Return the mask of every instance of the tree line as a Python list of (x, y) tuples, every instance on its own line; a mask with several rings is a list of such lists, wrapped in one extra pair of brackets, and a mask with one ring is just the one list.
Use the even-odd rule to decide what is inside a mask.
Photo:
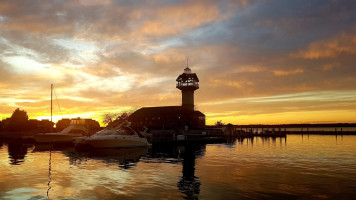
[[(62, 130), (70, 125), (70, 123), (71, 119), (62, 119), (55, 123), (48, 120), (41, 120), (29, 119), (27, 112), (25, 110), (21, 110), (18, 108), (12, 113), (11, 117), (0, 121), (0, 131), (11, 132), (22, 132), (26, 131), (39, 132), (57, 132)], [(100, 126), (98, 122), (94, 120), (89, 119), (85, 119), (90, 122), (88, 123), (89, 129), (100, 129)], [(56, 125), (55, 127), (53, 126)]]

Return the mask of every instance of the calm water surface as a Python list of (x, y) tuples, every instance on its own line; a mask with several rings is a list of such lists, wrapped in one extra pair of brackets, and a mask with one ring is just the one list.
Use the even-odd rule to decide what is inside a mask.
[(265, 139), (259, 138), (231, 141), (225, 144), (216, 144), (185, 146), (154, 146), (148, 149), (122, 149), (100, 150), (85, 152), (78, 152), (70, 147), (54, 147), (47, 145), (34, 145), (11, 142), (0, 141), (0, 199), (151, 199), (356, 199), (356, 136), (289, 135), (286, 139)]

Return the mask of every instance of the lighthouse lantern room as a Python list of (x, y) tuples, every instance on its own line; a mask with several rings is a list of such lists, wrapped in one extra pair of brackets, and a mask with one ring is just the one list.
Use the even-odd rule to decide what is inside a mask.
[(176, 88), (180, 89), (182, 92), (182, 106), (188, 109), (193, 110), (194, 110), (194, 91), (198, 89), (199, 89), (199, 80), (196, 74), (197, 73), (192, 73), (190, 68), (187, 66), (184, 70), (184, 71), (185, 72), (178, 76), (177, 80), (176, 78), (177, 83)]

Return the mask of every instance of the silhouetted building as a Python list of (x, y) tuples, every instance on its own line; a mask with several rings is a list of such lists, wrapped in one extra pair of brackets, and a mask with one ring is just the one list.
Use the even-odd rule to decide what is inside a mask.
[(100, 130), (100, 124), (96, 120), (90, 119), (84, 119), (77, 117), (79, 118), (71, 118), (73, 119), (64, 118), (58, 121), (56, 125), (56, 131), (61, 131), (66, 128), (71, 124), (81, 124), (86, 126), (91, 132), (94, 131), (94, 132)]
[(140, 128), (145, 126), (151, 129), (182, 129), (186, 128), (193, 129), (205, 129), (205, 115), (199, 111), (190, 110), (182, 106), (168, 106), (166, 107), (145, 107), (138, 110), (129, 116), (129, 120), (132, 124), (132, 126)]
[(151, 107), (145, 107), (140, 109), (136, 111), (130, 115), (129, 120), (134, 128), (141, 128), (146, 127), (150, 129), (205, 129), (205, 115), (199, 111), (194, 111), (194, 91), (199, 89), (199, 80), (196, 74), (191, 72), (192, 71), (188, 67), (184, 69), (184, 73), (178, 76), (176, 88), (180, 89), (182, 92), (182, 106)]

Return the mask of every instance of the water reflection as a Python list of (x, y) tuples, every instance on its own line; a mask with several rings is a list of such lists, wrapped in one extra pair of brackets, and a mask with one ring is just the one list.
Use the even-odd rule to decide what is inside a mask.
[(335, 135), (336, 143), (337, 145), (338, 142), (338, 138), (342, 143), (343, 139), (343, 135)]
[[(72, 147), (57, 147), (49, 145), (36, 145), (33, 151), (23, 144), (8, 144), (6, 140), (0, 151), (1, 158), (0, 167), (0, 199), (45, 199), (47, 190), (47, 198), (60, 199), (205, 199), (314, 199), (322, 198), (337, 199), (354, 199), (354, 192), (356, 188), (356, 136), (317, 136), (304, 134), (304, 143), (301, 135), (288, 135), (288, 147), (286, 138), (263, 138), (259, 137), (231, 140), (227, 144), (191, 145), (155, 145), (150, 148), (136, 149), (105, 149), (83, 152), (78, 152)], [(9, 158), (13, 159), (14, 154), (23, 156), (17, 156), (17, 161), (26, 160), (21, 166), (13, 167), (8, 164)]]
[(20, 143), (12, 142), (10, 143), (8, 143), (8, 150), (9, 160), (11, 165), (19, 165), (25, 161), (25, 158), (29, 147), (33, 146), (32, 145), (28, 145)]
[(244, 142), (246, 142), (248, 146), (249, 142), (251, 144), (253, 144), (254, 140), (254, 137), (249, 138), (245, 138), (241, 137), (243, 138), (234, 138), (234, 141), (235, 139), (238, 143), (239, 144), (244, 144)]
[(105, 163), (111, 164), (116, 163), (121, 168), (125, 169), (129, 169), (136, 165), (139, 161), (141, 157), (147, 154), (148, 150), (147, 148), (117, 148), (115, 149), (95, 149), (88, 151), (63, 151), (63, 155), (64, 154), (69, 157), (69, 161), (71, 165), (79, 165), (83, 162), (87, 161), (88, 159), (92, 159), (101, 161)]
[(197, 158), (204, 156), (206, 149), (206, 144), (189, 144), (185, 145), (157, 145), (152, 147), (151, 158), (157, 158), (166, 163), (168, 162), (173, 164), (182, 162), (182, 175), (179, 180), (177, 184), (178, 190), (183, 194), (185, 199), (197, 199), (200, 193), (200, 189), (201, 183), (199, 177), (195, 177), (195, 163)]
[(64, 152), (69, 151), (74, 151), (74, 146), (72, 145), (61, 145), (45, 144), (36, 144), (33, 150), (34, 154), (36, 152), (43, 152), (56, 151), (60, 151)]
[(195, 162), (197, 153), (200, 157), (203, 148), (205, 151), (205, 146), (195, 147), (197, 146), (187, 145), (189, 146), (185, 146), (185, 148), (182, 165), (183, 163), (182, 172), (182, 176), (178, 183), (177, 184), (179, 190), (184, 194), (185, 194), (185, 199), (198, 199), (198, 196), (200, 192), (200, 187), (201, 183), (198, 177), (195, 176)]
[(49, 192), (51, 188), (50, 184), (52, 180), (51, 175), (51, 167), (52, 169), (51, 164), (52, 157), (52, 153), (50, 150), (49, 155), (49, 165), (48, 176), (49, 180), (47, 186), (48, 186), (47, 193), (47, 197), (49, 200)]

